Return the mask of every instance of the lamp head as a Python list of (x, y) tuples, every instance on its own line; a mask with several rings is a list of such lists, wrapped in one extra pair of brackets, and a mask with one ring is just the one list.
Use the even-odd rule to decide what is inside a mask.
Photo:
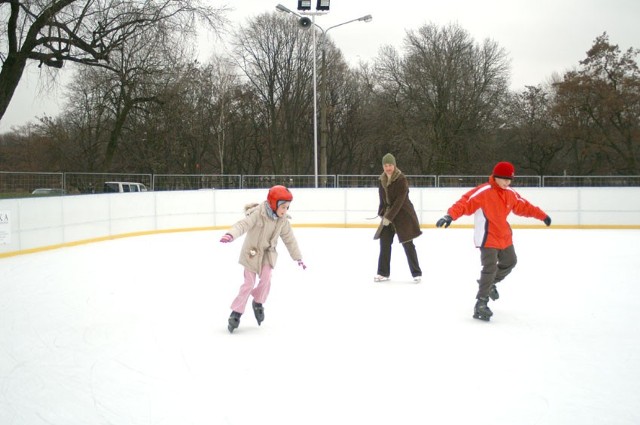
[(311, 0), (298, 0), (298, 10), (301, 10), (306, 11), (311, 9)]
[(301, 17), (298, 22), (299, 26), (303, 28), (304, 29), (308, 29), (310, 28), (312, 24), (312, 20), (310, 18), (306, 17)]
[(316, 10), (319, 11), (329, 11), (330, 7), (330, 0), (319, 0), (317, 1)]

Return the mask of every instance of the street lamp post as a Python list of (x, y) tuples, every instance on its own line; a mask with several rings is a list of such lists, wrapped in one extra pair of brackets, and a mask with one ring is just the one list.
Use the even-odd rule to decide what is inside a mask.
[[(317, 77), (316, 48), (316, 33), (314, 29), (312, 36), (313, 56), (313, 129), (314, 151), (314, 179), (315, 187), (318, 188), (318, 140), (317, 107)], [(313, 17), (311, 21), (307, 18), (289, 9), (281, 4), (277, 4), (276, 8), (278, 11), (292, 14), (300, 18), (299, 23), (301, 27), (308, 28), (311, 26), (315, 26), (319, 28), (317, 24), (315, 24), (315, 16), (318, 12), (306, 12)]]
[[(322, 78), (320, 102), (321, 103), (320, 110), (321, 133), (320, 144), (320, 173), (322, 176), (327, 176), (327, 151), (328, 135), (327, 112), (327, 88), (328, 84), (326, 72), (326, 40), (327, 34), (331, 29), (351, 23), (361, 21), (367, 23), (372, 20), (372, 15), (366, 15), (359, 18), (350, 20), (330, 27), (325, 30), (316, 25), (322, 32), (322, 51), (321, 70)], [(323, 182), (323, 186), (326, 186), (326, 178)]]
[[(305, 12), (305, 15), (309, 15), (312, 17), (311, 21), (306, 17), (299, 14), (280, 4), (276, 6), (277, 11), (288, 13), (296, 16), (300, 18), (299, 23), (302, 27), (307, 28), (313, 26), (319, 29), (322, 34), (322, 77), (320, 118), (322, 130), (320, 154), (321, 159), (320, 164), (321, 174), (327, 176), (327, 158), (326, 151), (327, 147), (328, 129), (327, 130), (326, 91), (327, 84), (326, 77), (326, 35), (329, 30), (350, 23), (359, 21), (368, 22), (372, 21), (372, 16), (368, 15), (332, 26), (325, 30), (315, 22), (315, 15), (325, 14), (321, 11), (328, 11), (328, 5), (318, 9), (320, 12)], [(313, 105), (314, 149), (314, 167), (315, 187), (318, 188), (318, 136), (317, 113), (317, 70), (316, 47), (316, 33), (314, 29), (312, 40), (313, 68)], [(317, 2), (320, 5), (322, 1)]]

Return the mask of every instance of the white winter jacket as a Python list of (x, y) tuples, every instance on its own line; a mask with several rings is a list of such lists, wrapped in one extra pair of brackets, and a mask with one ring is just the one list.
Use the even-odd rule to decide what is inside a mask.
[(286, 214), (283, 218), (273, 217), (270, 213), (270, 207), (267, 201), (257, 204), (252, 204), (245, 206), (246, 217), (233, 225), (227, 232), (233, 236), (234, 240), (246, 233), (246, 237), (242, 247), (239, 259), (239, 263), (253, 272), (260, 273), (262, 266), (267, 263), (274, 269), (279, 255), (276, 250), (279, 238), (281, 237), (292, 259), (296, 261), (302, 258), (296, 239), (289, 221), (290, 217)]

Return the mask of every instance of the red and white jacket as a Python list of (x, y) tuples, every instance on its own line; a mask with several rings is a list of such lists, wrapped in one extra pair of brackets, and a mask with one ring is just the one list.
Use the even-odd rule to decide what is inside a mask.
[(507, 220), (508, 215), (512, 212), (516, 215), (544, 220), (547, 215), (544, 211), (530, 203), (511, 188), (503, 189), (499, 187), (491, 175), (488, 182), (478, 186), (466, 193), (455, 203), (449, 209), (447, 213), (455, 220), (462, 216), (475, 214), (474, 221), (474, 240), (476, 247), (504, 249), (512, 245), (512, 230)]

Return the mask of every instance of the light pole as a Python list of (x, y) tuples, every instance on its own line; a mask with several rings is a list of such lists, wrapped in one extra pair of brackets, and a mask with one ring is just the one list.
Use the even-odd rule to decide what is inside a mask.
[[(321, 71), (322, 75), (320, 115), (321, 128), (320, 149), (320, 174), (324, 176), (328, 174), (327, 165), (327, 148), (328, 136), (327, 113), (327, 88), (328, 84), (326, 72), (326, 40), (327, 34), (331, 29), (351, 23), (361, 21), (367, 23), (372, 20), (372, 15), (366, 15), (359, 18), (353, 19), (330, 27), (325, 30), (323, 30), (320, 26), (316, 25), (322, 32), (322, 52)], [(322, 186), (326, 186), (326, 176)]]
[[(317, 83), (316, 44), (316, 32), (313, 31), (312, 39), (313, 51), (313, 120), (314, 157), (314, 173), (315, 187), (318, 188), (318, 140), (317, 107)], [(312, 15), (312, 20), (297, 13), (280, 4), (275, 7), (278, 11), (292, 14), (300, 18), (299, 25), (305, 28), (309, 28), (311, 26), (317, 26), (315, 23), (315, 16), (319, 12), (309, 12), (305, 13)]]
[[(313, 18), (310, 19), (297, 13), (280, 4), (275, 7), (278, 11), (294, 15), (299, 18), (299, 25), (305, 28), (309, 28), (313, 26), (319, 29), (322, 34), (322, 76), (321, 99), (321, 121), (322, 127), (321, 150), (321, 174), (326, 176), (327, 172), (327, 157), (326, 153), (328, 132), (326, 118), (326, 88), (327, 84), (326, 79), (326, 35), (329, 30), (356, 21), (371, 22), (372, 16), (368, 15), (332, 26), (325, 30), (315, 22), (315, 16), (323, 14), (328, 11), (328, 4), (321, 8), (318, 5), (318, 12), (304, 12), (305, 15), (309, 15)], [(314, 167), (315, 187), (318, 188), (318, 135), (317, 112), (317, 70), (316, 47), (316, 33), (314, 29), (312, 37), (313, 71), (313, 111), (314, 155)], [(317, 3), (320, 5), (321, 1)]]

